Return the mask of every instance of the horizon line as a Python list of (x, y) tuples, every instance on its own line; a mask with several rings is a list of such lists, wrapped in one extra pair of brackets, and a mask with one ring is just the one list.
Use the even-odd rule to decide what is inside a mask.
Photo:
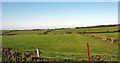
[(92, 27), (99, 26), (112, 25), (120, 25), (119, 23), (115, 24), (107, 24), (101, 25), (103, 24), (99, 25), (93, 25), (89, 26), (91, 25), (87, 26), (66, 26), (68, 27), (63, 26), (59, 27), (61, 26), (57, 27), (58, 26), (54, 27), (52, 27), (44, 28), (46, 27), (42, 28), (27, 28), (21, 29), (23, 28), (19, 29), (21, 28), (15, 29), (3, 29), (3, 28), (0, 30), (28, 30), (41, 29), (46, 29), (44, 30), (49, 29), (55, 29), (66, 28), (70, 28), (83, 27)]

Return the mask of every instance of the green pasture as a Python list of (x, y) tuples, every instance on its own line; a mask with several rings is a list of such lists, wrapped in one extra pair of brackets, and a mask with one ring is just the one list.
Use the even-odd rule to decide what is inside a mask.
[(74, 29), (76, 28), (68, 29), (58, 30), (54, 30), (48, 33), (49, 34), (65, 34), (67, 32), (77, 33), (80, 32), (108, 32), (106, 31), (112, 32), (118, 30), (118, 26), (113, 26), (115, 27), (100, 27), (90, 28), (86, 28)]
[[(41, 33), (42, 34), (48, 30), (20, 30), (18, 31), (13, 31), (5, 34), (10, 34), (23, 35), (37, 35)], [(4, 30), (4, 32), (5, 32), (5, 31)]]
[[(77, 33), (82, 32), (105, 32), (109, 31), (110, 32), (117, 31), (118, 30), (118, 26), (115, 26), (111, 27), (102, 27), (88, 28), (83, 28), (77, 29), (73, 28), (67, 29), (62, 29), (56, 30), (58, 29), (54, 30), (53, 30), (47, 33), (48, 34), (65, 34), (67, 32)], [(24, 35), (29, 35), (34, 34), (35, 35), (42, 34), (47, 31), (49, 30), (20, 30), (18, 31), (13, 31), (5, 34), (11, 34)], [(11, 30), (3, 30), (2, 32), (4, 33), (9, 31)]]
[(95, 35), (102, 36), (112, 38), (118, 38), (116, 39), (120, 38), (118, 36), (119, 33), (100, 33)]
[[(87, 60), (86, 44), (89, 43), (90, 45), (90, 54), (93, 55), (99, 54), (104, 55), (104, 54), (109, 56), (110, 55), (114, 54), (118, 54), (118, 44), (113, 44), (109, 42), (101, 40), (98, 38), (93, 37), (89, 36), (84, 36), (80, 34), (76, 34), (76, 33), (83, 32), (105, 32), (110, 31), (108, 32), (113, 32), (118, 30), (118, 26), (115, 26), (111, 27), (104, 27), (88, 28), (83, 28), (77, 29), (73, 28), (69, 29), (55, 29), (51, 31), (46, 34), (42, 34), (49, 30), (20, 30), (16, 31), (8, 30), (1, 31), (5, 33), (6, 35), (2, 36), (0, 38), (2, 37), (2, 47), (7, 47), (12, 48), (12, 51), (16, 51), (18, 48), (21, 52), (28, 51), (33, 51), (39, 47), (42, 52), (42, 56), (48, 58), (70, 58), (74, 59), (78, 58), (82, 58), (86, 60)], [(115, 33), (100, 33), (95, 35), (102, 36), (113, 38), (118, 38), (118, 34), (117, 32)], [(72, 34), (66, 34), (66, 32), (72, 32)], [(6, 34), (15, 34), (16, 35), (9, 35)], [(11, 32), (10, 32), (7, 31), (13, 31)], [(9, 33), (6, 33), (4, 32), (7, 32)]]
[(52, 35), (46, 34), (48, 35), (21, 35), (7, 36), (3, 36), (2, 39), (2, 46), (5, 47), (9, 47), (13, 49), (13, 51), (16, 51), (18, 49), (21, 51), (26, 51), (28, 50), (33, 51), (39, 47), (42, 52), (42, 56), (48, 57), (52, 57), (67, 58), (79, 58), (85, 56), (85, 57), (87, 56), (86, 47), (86, 43), (89, 43), (90, 45), (90, 53), (93, 54), (117, 54), (118, 52), (118, 46), (117, 44), (113, 44), (109, 42), (105, 41), (103, 41), (99, 39), (92, 37), (88, 36), (84, 36), (77, 34), (58, 34)]

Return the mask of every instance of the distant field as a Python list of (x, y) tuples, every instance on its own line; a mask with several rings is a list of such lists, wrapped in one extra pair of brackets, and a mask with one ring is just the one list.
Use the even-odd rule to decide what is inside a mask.
[[(86, 28), (74, 29), (76, 28), (67, 29), (53, 30), (52, 31), (47, 33), (48, 34), (66, 34), (66, 32), (78, 33), (81, 32), (108, 32), (106, 31), (112, 32), (118, 30), (118, 26), (113, 26), (115, 27), (102, 27), (90, 28)], [(47, 31), (49, 30), (21, 30), (19, 31), (15, 31), (7, 33), (5, 34), (12, 34), (23, 35), (27, 35), (36, 34), (36, 35), (41, 33), (42, 34)], [(3, 33), (8, 32), (8, 30), (4, 30), (2, 31)]]
[[(113, 44), (105, 41), (103, 41), (99, 39), (94, 38), (89, 36), (88, 37), (80, 35), (72, 34), (68, 35), (64, 34), (60, 35), (24, 35), (8, 36), (3, 36), (3, 47), (8, 47), (13, 48), (14, 51), (18, 49), (22, 50), (20, 51), (32, 50), (36, 50), (34, 49), (39, 48), (43, 51), (42, 55), (43, 53), (43, 56), (52, 57), (63, 57), (61, 58), (67, 57), (74, 58), (79, 57), (79, 53), (81, 54), (85, 54), (86, 56), (86, 43), (89, 43), (90, 45), (90, 50), (91, 54), (116, 54), (118, 53), (117, 48), (117, 44)], [(66, 53), (64, 54), (59, 54), (61, 53)], [(72, 53), (74, 54), (69, 54)]]
[(116, 39), (120, 38), (118, 36), (119, 33), (100, 33), (95, 35), (102, 36), (103, 36), (111, 38), (118, 38)]
[[(23, 35), (37, 35), (41, 33), (41, 34), (47, 31), (48, 30), (22, 30), (18, 31), (13, 31), (5, 34), (10, 34)], [(7, 31), (2, 31), (5, 32)]]
[(4, 33), (5, 32), (9, 31), (7, 30), (0, 30), (0, 32)]
[(68, 29), (58, 30), (54, 30), (48, 33), (49, 34), (63, 34), (67, 32), (71, 32), (75, 33), (80, 32), (108, 32), (106, 31), (112, 32), (118, 30), (118, 26), (113, 26), (115, 27), (102, 27), (90, 28), (82, 28), (78, 29), (72, 28), (74, 29)]
[(9, 31), (11, 30), (0, 30), (0, 32), (4, 33)]

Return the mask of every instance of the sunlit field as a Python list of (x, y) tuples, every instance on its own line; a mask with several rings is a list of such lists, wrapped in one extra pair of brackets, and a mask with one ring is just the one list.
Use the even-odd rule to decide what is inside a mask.
[[(19, 50), (23, 52), (28, 51), (33, 51), (38, 48), (40, 49), (42, 53), (41, 52), (42, 57), (51, 58), (70, 58), (75, 59), (75, 58), (87, 60), (87, 56), (86, 45), (88, 42), (90, 46), (90, 51), (91, 57), (98, 54), (103, 55), (114, 55), (118, 54), (118, 45), (116, 44), (111, 43), (107, 41), (101, 40), (101, 39), (90, 36), (85, 36), (81, 34), (77, 34), (77, 32), (79, 32), (78, 30), (81, 32), (82, 29), (68, 29), (65, 31), (65, 29), (61, 30), (59, 30), (59, 33), (57, 30), (53, 30), (45, 34), (44, 33), (49, 30), (39, 30), (29, 31), (31, 30), (25, 31), (15, 31), (7, 33), (5, 34), (17, 34), (15, 35), (6, 35), (2, 37), (2, 41), (3, 47), (12, 48), (12, 51), (15, 51), (19, 49)], [(103, 30), (105, 32), (108, 30), (108, 31), (112, 31), (117, 30), (117, 26), (115, 29), (115, 27), (101, 27), (99, 28), (89, 28), (83, 30), (86, 30), (86, 31), (90, 30), (92, 32), (96, 32), (100, 31), (97, 29)], [(117, 33), (98, 33), (95, 35), (100, 36), (106, 37), (119, 39), (118, 38), (118, 33), (116, 32)], [(66, 35), (66, 31), (69, 32), (73, 32), (75, 33), (67, 34)], [(109, 29), (107, 29), (105, 30), (102, 29), (107, 28)], [(111, 28), (110, 30), (109, 28)], [(75, 30), (76, 30), (77, 30), (76, 32)], [(63, 34), (61, 34), (62, 32)], [(95, 30), (96, 29), (98, 30)], [(64, 33), (63, 32), (64, 30)]]

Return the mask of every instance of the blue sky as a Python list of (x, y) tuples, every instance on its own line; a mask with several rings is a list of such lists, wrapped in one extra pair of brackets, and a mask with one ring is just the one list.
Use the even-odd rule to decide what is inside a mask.
[[(2, 3), (0, 1), (0, 31), (2, 29)], [(1, 33), (2, 32), (0, 32), (0, 33)]]
[(3, 2), (2, 5), (2, 18), (3, 29), (25, 29), (42, 28), (51, 28), (68, 27), (85, 26), (101, 25), (108, 24), (117, 24), (118, 22), (118, 3), (116, 2)]
[(7, 2), (118, 2), (120, 0), (2, 0), (0, 1)]

